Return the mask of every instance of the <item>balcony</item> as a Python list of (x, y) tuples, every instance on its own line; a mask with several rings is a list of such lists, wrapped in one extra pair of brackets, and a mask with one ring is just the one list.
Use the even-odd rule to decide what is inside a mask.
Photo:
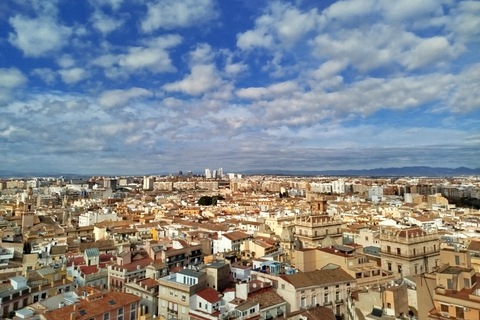
[(178, 310), (174, 310), (174, 309), (167, 308), (167, 312), (173, 314), (178, 315)]
[(421, 258), (426, 256), (430, 256), (439, 255), (439, 250), (433, 250), (429, 249), (431, 250), (419, 251), (414, 253), (413, 251), (409, 252), (400, 252), (400, 253), (395, 250), (387, 251), (381, 251), (381, 256), (388, 256), (397, 257), (405, 259), (416, 259)]
[(200, 250), (194, 250), (196, 251), (192, 251), (190, 254), (190, 258), (194, 258), (197, 257), (202, 256), (202, 251)]

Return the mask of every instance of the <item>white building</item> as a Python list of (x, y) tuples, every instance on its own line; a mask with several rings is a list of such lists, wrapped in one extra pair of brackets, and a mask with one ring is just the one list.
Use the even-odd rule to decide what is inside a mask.
[(234, 232), (225, 233), (219, 236), (217, 240), (213, 240), (213, 252), (214, 254), (223, 252), (236, 251), (240, 252), (240, 247), (244, 240), (248, 240), (251, 236), (241, 231), (232, 231)]
[(146, 190), (153, 190), (154, 183), (155, 179), (154, 177), (144, 177), (143, 182), (143, 189)]
[(89, 226), (102, 221), (116, 221), (120, 220), (116, 212), (114, 211), (112, 212), (107, 209), (106, 208), (103, 212), (99, 211), (88, 211), (84, 213), (82, 213), (79, 217), (79, 225), (80, 227)]
[(207, 179), (211, 179), (212, 177), (212, 175), (210, 169), (205, 169), (205, 178)]

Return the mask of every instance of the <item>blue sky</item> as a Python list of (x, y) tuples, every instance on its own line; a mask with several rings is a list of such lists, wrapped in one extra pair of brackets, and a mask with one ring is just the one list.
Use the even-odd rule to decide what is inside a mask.
[(206, 168), (223, 168), (227, 173), (253, 169), (318, 170), (413, 166), (480, 167), (480, 2), (441, 0), (260, 1), (240, 0), (92, 0), (88, 1), (44, 0), (9, 0), (0, 3), (0, 168), (4, 170), (114, 175), (119, 174), (165, 173), (191, 170), (199, 174)]

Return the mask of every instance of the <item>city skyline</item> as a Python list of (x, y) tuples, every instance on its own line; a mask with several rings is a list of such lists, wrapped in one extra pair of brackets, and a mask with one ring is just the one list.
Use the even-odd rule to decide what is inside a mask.
[(480, 1), (402, 1), (366, 0), (336, 1), (278, 1), (150, 0), (137, 3), (119, 0), (105, 0), (77, 2), (16, 0), (0, 4), (0, 170), (19, 172), (59, 172), (85, 174), (138, 174), (160, 172), (177, 172), (181, 169), (204, 172), (205, 168), (227, 168), (228, 172), (269, 169), (314, 171), (340, 169), (365, 169), (415, 166), (480, 168), (480, 21)]

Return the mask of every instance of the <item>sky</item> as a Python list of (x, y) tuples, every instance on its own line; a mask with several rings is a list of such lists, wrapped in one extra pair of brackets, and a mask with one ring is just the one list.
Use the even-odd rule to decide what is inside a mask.
[(8, 0), (0, 2), (0, 169), (18, 172), (52, 172), (108, 175), (187, 172), (202, 173), (207, 168), (234, 172), (268, 169), (297, 170), (363, 169), (412, 166), (480, 168), (480, 1), (424, 0), (273, 1), (255, 0)]

